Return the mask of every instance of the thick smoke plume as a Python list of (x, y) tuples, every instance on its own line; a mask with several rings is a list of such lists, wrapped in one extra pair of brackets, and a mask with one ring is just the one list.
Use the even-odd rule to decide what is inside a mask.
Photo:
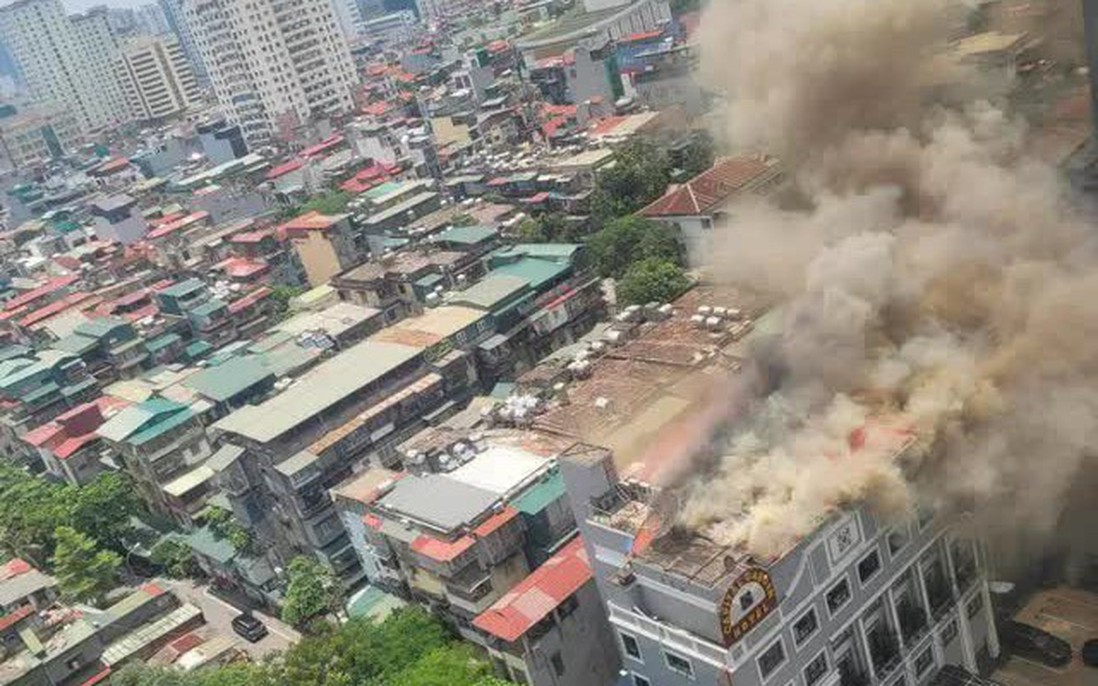
[[(1025, 156), (1026, 127), (984, 100), (968, 98), (941, 105), (942, 84), (949, 81), (952, 93), (986, 93), (987, 82), (949, 59), (949, 42), (964, 18), (963, 8), (937, 0), (713, 0), (702, 23), (704, 72), (728, 97), (727, 135), (734, 147), (776, 154), (786, 163), (794, 191), (775, 201), (735, 209), (719, 236), (711, 273), (718, 279), (768, 290), (784, 302), (782, 333), (760, 343), (749, 364), (765, 381), (726, 399), (735, 416), (678, 480), (684, 494), (681, 522), (719, 541), (767, 558), (788, 548), (836, 507), (865, 500), (885, 515), (909, 515), (917, 504), (971, 507), (1000, 530), (1039, 537), (1055, 530), (1068, 492), (1098, 440), (1098, 266), (1093, 226), (1075, 214), (1058, 171)], [(919, 439), (896, 460), (896, 450), (914, 435)]]

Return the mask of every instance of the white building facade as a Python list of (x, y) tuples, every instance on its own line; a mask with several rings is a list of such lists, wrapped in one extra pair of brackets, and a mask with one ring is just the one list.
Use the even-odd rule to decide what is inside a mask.
[(926, 684), (943, 665), (954, 664), (973, 672), (990, 668), (999, 652), (982, 547), (958, 529), (956, 519), (926, 515), (909, 522), (885, 522), (862, 508), (838, 511), (791, 550), (772, 560), (760, 560), (683, 531), (651, 538), (650, 524), (662, 515), (652, 508), (659, 494), (643, 483), (617, 480), (609, 451), (582, 445), (562, 461), (562, 470), (622, 657), (623, 672), (630, 686), (728, 686), (909, 686)]
[(353, 105), (352, 93), (356, 80), (352, 59), (332, 5), (328, 0), (184, 0), (185, 16), (221, 106), (232, 123), (239, 124), (250, 145), (261, 144), (279, 133), (311, 119), (349, 111)]
[(196, 78), (178, 40), (171, 38), (156, 38), (142, 37), (128, 42), (123, 47), (116, 69), (132, 118), (139, 120), (160, 119), (180, 113), (198, 101), (200, 93)]
[(34, 100), (42, 104), (51, 103), (73, 110), (84, 132), (96, 131), (126, 121), (128, 112), (115, 69), (120, 52), (117, 41), (110, 29), (105, 11), (95, 10), (83, 15), (68, 16), (59, 0), (19, 0), (0, 9), (0, 38), (9, 49)]

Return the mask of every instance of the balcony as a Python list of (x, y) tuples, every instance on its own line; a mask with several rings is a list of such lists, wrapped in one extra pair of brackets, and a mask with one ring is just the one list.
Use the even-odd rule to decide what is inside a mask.
[(901, 632), (905, 646), (910, 647), (918, 641), (926, 634), (929, 625), (925, 611), (914, 602), (906, 598), (897, 606), (897, 613), (899, 620)]
[(953, 605), (954, 601), (952, 589), (944, 574), (937, 572), (926, 577), (926, 589), (933, 619), (938, 620), (947, 614)]
[(875, 630), (869, 635), (870, 654), (878, 679), (886, 679), (901, 663), (901, 654), (897, 639), (894, 633), (882, 627)]
[(866, 673), (858, 668), (849, 666), (846, 663), (840, 666), (840, 673), (839, 686), (870, 686), (870, 678)]
[(956, 582), (958, 588), (962, 594), (968, 590), (977, 579), (977, 570), (975, 561), (971, 556), (967, 557), (962, 557), (958, 556), (955, 560)]

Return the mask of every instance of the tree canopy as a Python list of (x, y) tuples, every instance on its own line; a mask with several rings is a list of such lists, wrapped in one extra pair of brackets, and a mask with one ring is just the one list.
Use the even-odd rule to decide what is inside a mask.
[(631, 265), (617, 284), (617, 295), (619, 303), (627, 305), (634, 304), (644, 304), (650, 302), (668, 302), (676, 298), (689, 288), (690, 281), (681, 267), (671, 261), (650, 257)]
[(47, 568), (54, 553), (54, 534), (58, 527), (67, 526), (90, 537), (97, 546), (123, 553), (125, 549), (124, 537), (132, 530), (131, 518), (142, 511), (142, 506), (125, 476), (120, 474), (103, 474), (89, 484), (79, 487), (54, 483), (35, 476), (9, 463), (0, 462), (0, 551), (8, 555), (21, 557), (40, 567)]
[(312, 197), (300, 206), (297, 214), (303, 214), (315, 211), (327, 215), (339, 214), (345, 212), (354, 195), (348, 192), (340, 190), (336, 190)]
[(621, 279), (633, 264), (652, 257), (676, 265), (682, 265), (682, 249), (673, 230), (658, 222), (635, 216), (626, 216), (609, 222), (599, 231), (592, 235), (588, 242), (588, 250), (593, 264), (600, 276)]
[(598, 174), (590, 203), (592, 214), (604, 221), (633, 213), (657, 199), (666, 191), (672, 176), (672, 166), (669, 155), (663, 148), (644, 138), (633, 138), (615, 151), (615, 163)]
[(312, 558), (299, 556), (291, 560), (288, 570), (288, 584), (282, 611), (282, 619), (295, 627), (301, 627), (311, 620), (337, 609), (341, 596), (339, 583), (331, 571)]
[(70, 601), (91, 603), (98, 606), (115, 584), (117, 572), (122, 560), (115, 552), (98, 549), (94, 540), (70, 527), (63, 526), (56, 528), (55, 535), (56, 544), (53, 559), (54, 570), (63, 596)]
[(564, 215), (557, 213), (549, 213), (536, 218), (528, 218), (520, 224), (517, 230), (517, 239), (523, 243), (577, 243), (583, 238), (583, 225), (575, 223), (568, 222)]
[(321, 634), (307, 637), (280, 656), (262, 663), (242, 664), (187, 673), (176, 672), (168, 668), (131, 664), (112, 677), (112, 684), (119, 686), (282, 686), (286, 684), (303, 686), (508, 686), (506, 682), (491, 676), (489, 666), (475, 655), (470, 647), (455, 640), (439, 622), (419, 608), (406, 608), (393, 613), (384, 623), (376, 624), (364, 619), (356, 619)]

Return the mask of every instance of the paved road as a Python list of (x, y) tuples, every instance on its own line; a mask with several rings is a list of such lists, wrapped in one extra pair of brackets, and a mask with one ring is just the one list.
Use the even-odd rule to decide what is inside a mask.
[(1019, 656), (1010, 656), (1007, 662), (992, 676), (1006, 686), (1098, 686), (1098, 669), (1083, 664), (1079, 652), (1084, 641), (1098, 636), (1098, 595), (1074, 588), (1061, 587), (1042, 591), (1034, 595), (1016, 615), (1015, 619), (1037, 626), (1069, 642), (1072, 646), (1074, 654), (1070, 664), (1062, 668), (1053, 668)]
[(156, 583), (172, 590), (183, 601), (192, 603), (203, 611), (207, 625), (221, 634), (238, 638), (240, 646), (254, 658), (258, 658), (273, 652), (285, 650), (300, 639), (300, 634), (276, 618), (258, 611), (252, 613), (268, 627), (268, 635), (256, 643), (251, 643), (236, 635), (231, 626), (231, 620), (244, 611), (210, 592), (207, 584), (199, 584), (191, 580), (157, 579)]

